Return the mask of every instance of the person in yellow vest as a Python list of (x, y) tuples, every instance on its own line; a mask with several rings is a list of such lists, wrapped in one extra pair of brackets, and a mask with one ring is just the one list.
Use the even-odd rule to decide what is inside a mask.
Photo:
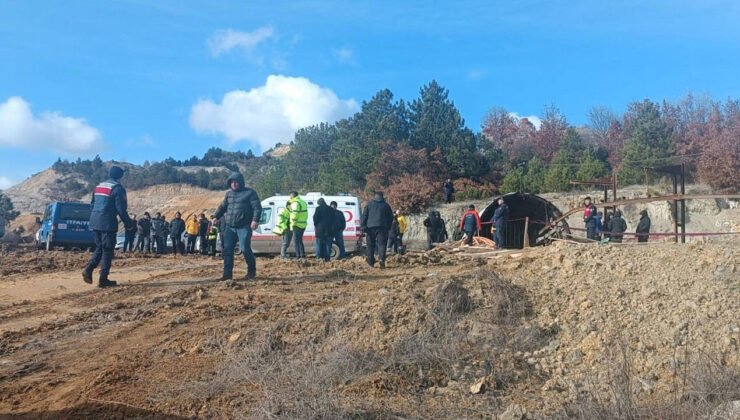
[(405, 248), (404, 247), (403, 242), (403, 237), (408, 228), (408, 222), (405, 216), (403, 216), (400, 210), (396, 210), (396, 218), (398, 225), (398, 244), (401, 249)]
[(300, 198), (297, 192), (295, 191), (290, 193), (290, 219), (289, 228), (293, 233), (293, 241), (296, 254), (296, 258), (300, 259), (305, 258), (305, 250), (303, 242), (303, 235), (307, 226), (308, 220), (308, 207), (306, 202)]
[(287, 250), (290, 245), (293, 234), (290, 228), (290, 220), (291, 216), (290, 205), (290, 201), (288, 201), (283, 209), (279, 212), (276, 225), (272, 232), (281, 237), (281, 259), (288, 259)]
[(187, 221), (186, 225), (187, 243), (187, 254), (193, 254), (195, 250), (196, 241), (198, 236), (199, 230), (200, 225), (196, 215), (194, 213)]

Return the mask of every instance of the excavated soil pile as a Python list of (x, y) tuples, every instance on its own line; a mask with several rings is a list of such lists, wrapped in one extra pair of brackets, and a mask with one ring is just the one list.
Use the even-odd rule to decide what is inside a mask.
[[(217, 282), (221, 261), (199, 257), (119, 260), (113, 271), (122, 288), (99, 290), (81, 283), (78, 266), (47, 267), (22, 255), (2, 256), (3, 270), (20, 264), (28, 275), (15, 270), (7, 283), (0, 282), (0, 295), (11, 296), (0, 308), (0, 415), (58, 418), (194, 418), (467, 418), (624, 417), (686, 417), (686, 402), (709, 413), (730, 414), (740, 386), (738, 351), (740, 300), (740, 247), (657, 244), (609, 247), (556, 244), (549, 247), (473, 260), (437, 252), (390, 257), (387, 270), (369, 269), (361, 257), (330, 263), (259, 258), (257, 281)], [(15, 288), (33, 281), (44, 299), (21, 296)], [(666, 411), (665, 402), (677, 402), (675, 411)], [(68, 257), (81, 264), (86, 254)], [(236, 276), (244, 275), (243, 263), (239, 261)], [(61, 281), (70, 290), (57, 291)]]

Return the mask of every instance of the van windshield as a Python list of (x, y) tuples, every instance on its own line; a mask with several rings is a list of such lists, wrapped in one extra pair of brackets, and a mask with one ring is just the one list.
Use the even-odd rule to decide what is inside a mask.
[(66, 220), (87, 221), (90, 219), (91, 209), (91, 205), (81, 204), (62, 204), (59, 206), (58, 217), (59, 220)]

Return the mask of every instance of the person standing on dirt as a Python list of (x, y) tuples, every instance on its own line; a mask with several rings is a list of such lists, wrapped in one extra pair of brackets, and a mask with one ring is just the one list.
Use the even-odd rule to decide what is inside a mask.
[(135, 239), (137, 231), (137, 225), (136, 214), (130, 215), (133, 224), (125, 228), (125, 235), (123, 247), (123, 252), (133, 252), (134, 250)]
[(314, 212), (313, 219), (315, 230), (315, 250), (316, 258), (326, 261), (330, 261), (331, 243), (333, 235), (333, 228), (335, 224), (334, 213), (333, 209), (327, 205), (324, 198), (319, 198), (317, 201), (317, 207)]
[(223, 274), (220, 280), (231, 280), (233, 276), (234, 252), (237, 241), (244, 256), (247, 266), (247, 273), (244, 279), (252, 279), (256, 277), (256, 259), (251, 247), (251, 241), (253, 230), (257, 229), (262, 213), (262, 209), (259, 197), (256, 191), (245, 186), (245, 181), (242, 174), (235, 172), (226, 180), (229, 187), (224, 199), (218, 208), (215, 214), (216, 219), (224, 218), (226, 226), (223, 232), (224, 242), (223, 255), (224, 261)]
[(173, 249), (173, 254), (176, 256), (178, 252), (182, 255), (184, 254), (185, 248), (184, 244), (182, 240), (183, 233), (185, 233), (186, 229), (185, 221), (181, 218), (181, 214), (178, 210), (175, 214), (174, 218), (170, 224), (170, 236), (172, 241)]
[(423, 222), (427, 232), (427, 250), (432, 250), (434, 243), (438, 241), (438, 224), (436, 220), (436, 215), (435, 211), (430, 211), (427, 218)]
[(395, 215), (396, 220), (398, 224), (398, 243), (399, 247), (404, 248), (403, 241), (403, 237), (408, 228), (408, 222), (405, 216), (401, 212), (400, 210), (396, 210)]
[(494, 238), (496, 249), (501, 249), (505, 248), (506, 229), (509, 218), (509, 208), (502, 196), (498, 201), (498, 206), (494, 212), (492, 220), (495, 229)]
[(290, 218), (290, 229), (293, 233), (293, 241), (296, 254), (296, 258), (300, 259), (305, 258), (305, 249), (303, 241), (303, 236), (308, 223), (308, 207), (306, 202), (299, 196), (297, 191), (292, 191), (290, 194), (290, 201), (289, 199), (291, 213)]
[(142, 252), (146, 251), (147, 253), (151, 252), (151, 243), (150, 239), (151, 231), (151, 218), (149, 213), (145, 212), (142, 218), (138, 220), (137, 225), (137, 237), (136, 250)]
[(163, 254), (164, 249), (165, 245), (165, 231), (164, 222), (161, 213), (157, 212), (151, 222), (152, 246), (154, 254)]
[(445, 195), (445, 203), (448, 204), (452, 203), (454, 194), (455, 192), (454, 186), (451, 180), (452, 179), (447, 179), (444, 184), (443, 186), (443, 190)]
[(95, 250), (89, 262), (82, 272), (83, 281), (89, 284), (93, 283), (92, 275), (94, 270), (100, 265), (98, 286), (102, 288), (117, 286), (117, 282), (108, 278), (117, 240), (118, 218), (123, 222), (125, 228), (128, 229), (135, 224), (130, 218), (127, 212), (127, 198), (126, 191), (119, 181), (124, 174), (124, 170), (117, 166), (112, 166), (109, 171), (109, 179), (97, 185), (94, 190), (92, 200), (92, 209), (89, 221), (89, 228), (94, 231), (95, 239)]
[(273, 233), (281, 237), (281, 259), (288, 259), (288, 255), (287, 252), (291, 242), (293, 233), (290, 229), (290, 202), (288, 201), (283, 209), (278, 214), (277, 222), (275, 228), (273, 229)]
[(367, 204), (361, 218), (361, 229), (366, 233), (367, 239), (367, 262), (370, 267), (374, 267), (375, 261), (375, 254), (377, 250), (381, 270), (385, 268), (386, 248), (388, 241), (388, 233), (394, 218), (393, 212), (390, 206), (384, 199), (383, 193), (379, 191), (375, 193), (374, 199)]
[(643, 209), (640, 213), (640, 220), (637, 226), (636, 230), (636, 234), (639, 242), (648, 242), (650, 229), (651, 225), (651, 221), (649, 217), (646, 209)]
[(187, 236), (187, 254), (194, 254), (196, 242), (199, 236), (200, 230), (200, 224), (196, 215), (194, 214), (187, 220), (185, 229)]
[(449, 236), (446, 228), (446, 224), (439, 211), (435, 211), (435, 219), (436, 223), (435, 227), (437, 234), (436, 238), (436, 242), (441, 243), (446, 242)]
[(473, 239), (476, 234), (481, 231), (481, 226), (480, 219), (478, 213), (475, 209), (475, 206), (472, 204), (468, 206), (468, 210), (463, 215), (460, 221), (459, 229), (463, 231), (466, 236), (465, 240), (465, 244), (469, 246), (473, 244)]
[(601, 240), (604, 227), (602, 222), (603, 216), (602, 212), (598, 211), (594, 217), (595, 225), (595, 232), (596, 238), (597, 240)]
[(625, 221), (622, 217), (621, 211), (617, 209), (614, 213), (611, 223), (610, 242), (621, 243), (623, 239), (623, 235), (627, 229), (627, 225)]
[(198, 235), (200, 239), (200, 251), (199, 249), (201, 255), (206, 255), (208, 252), (208, 239), (207, 239), (209, 232), (210, 223), (205, 214), (201, 212), (199, 219)]
[(587, 238), (593, 240), (597, 240), (596, 231), (596, 223), (595, 218), (597, 211), (596, 206), (591, 202), (591, 197), (587, 196), (584, 200), (584, 204), (585, 208), (583, 218), (584, 222), (587, 232)]
[(211, 220), (208, 225), (207, 244), (208, 249), (207, 250), (208, 255), (215, 258), (216, 252), (216, 248), (217, 240), (219, 236), (219, 227), (214, 215), (211, 215)]
[(344, 231), (346, 228), (346, 222), (345, 215), (343, 211), (338, 210), (338, 203), (335, 201), (331, 201), (330, 206), (334, 212), (333, 240), (332, 242), (337, 244), (339, 251), (338, 259), (346, 259), (346, 251), (344, 241)]

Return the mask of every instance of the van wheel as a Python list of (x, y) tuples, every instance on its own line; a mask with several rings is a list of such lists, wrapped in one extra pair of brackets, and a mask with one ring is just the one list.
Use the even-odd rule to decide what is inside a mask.
[(339, 257), (339, 249), (338, 245), (334, 244), (332, 244), (330, 251), (330, 259), (338, 259)]
[(242, 249), (241, 251), (240, 247), (238, 243), (235, 245), (234, 254), (235, 255), (237, 256), (242, 254)]

